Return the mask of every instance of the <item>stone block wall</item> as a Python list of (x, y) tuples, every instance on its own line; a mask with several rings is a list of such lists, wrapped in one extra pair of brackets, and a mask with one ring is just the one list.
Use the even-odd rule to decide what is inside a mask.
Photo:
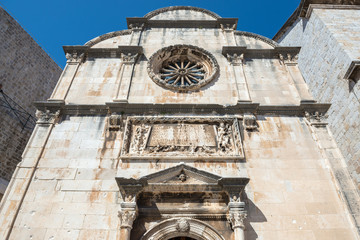
[(316, 100), (320, 102), (328, 102), (333, 104), (328, 112), (328, 122), (337, 144), (341, 151), (346, 161), (350, 173), (355, 183), (360, 188), (360, 116), (360, 83), (354, 84), (344, 77), (352, 61), (360, 59), (359, 43), (360, 37), (360, 9), (353, 7), (346, 9), (338, 9), (334, 9), (322, 8), (314, 9), (309, 19), (303, 18), (299, 18), (290, 29), (282, 37), (279, 41), (282, 46), (302, 46), (299, 56), (299, 67), (310, 90)]
[[(61, 69), (34, 40), (21, 26), (21, 25), (2, 8), (0, 6), (0, 50), (1, 54), (0, 61), (0, 83), (2, 86), (2, 92), (15, 101), (10, 103), (13, 107), (15, 102), (18, 104), (27, 112), (34, 116), (35, 114), (35, 108), (32, 103), (36, 100), (46, 100), (50, 95), (61, 73)], [(0, 177), (4, 186), (10, 179), (16, 166), (21, 160), (21, 155), (30, 136), (32, 131), (33, 124), (27, 124), (24, 130), (15, 113), (8, 108), (4, 101), (4, 96), (0, 93), (1, 104), (0, 111), (0, 121), (1, 125), (0, 136)], [(27, 120), (23, 119), (23, 123)]]
[[(131, 176), (135, 178), (178, 165), (178, 161), (171, 160), (149, 161), (136, 160), (130, 161), (119, 160), (123, 131), (108, 131), (106, 116), (64, 116), (53, 126), (38, 124), (24, 154), (24, 158), (13, 178), (11, 190), (7, 192), (7, 201), (3, 203), (2, 222), (0, 229), (0, 236), (4, 238), (11, 225), (12, 229), (9, 239), (54, 239), (119, 239), (120, 220), (117, 216), (121, 199), (115, 177)], [(208, 160), (181, 160), (187, 165), (216, 174), (236, 177), (247, 170), (250, 180), (245, 192), (248, 217), (245, 221), (246, 229), (246, 239), (305, 239), (309, 240), (356, 239), (354, 229), (346, 210), (344, 201), (338, 193), (327, 158), (322, 155), (322, 150), (317, 143), (316, 136), (305, 118), (285, 116), (264, 115), (258, 117), (258, 131), (244, 133), (245, 163), (237, 163)], [(232, 239), (230, 226), (225, 224), (221, 225), (215, 219), (208, 222), (225, 233), (226, 239)], [(323, 136), (329, 137), (325, 126)], [(134, 226), (143, 225), (135, 221)], [(144, 231), (144, 227), (137, 230), (133, 231)], [(15, 214), (17, 218), (12, 222)], [(148, 229), (152, 225), (145, 225)], [(136, 237), (136, 232), (131, 233)]]

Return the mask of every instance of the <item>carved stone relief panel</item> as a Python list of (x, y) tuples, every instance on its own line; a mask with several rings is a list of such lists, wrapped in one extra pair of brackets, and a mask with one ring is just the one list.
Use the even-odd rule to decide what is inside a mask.
[(237, 118), (215, 117), (134, 117), (128, 117), (126, 125), (121, 157), (137, 158), (135, 157), (165, 158), (169, 159), (174, 158), (188, 157), (195, 158), (230, 158), (235, 159), (244, 158), (242, 142), (238, 120)]

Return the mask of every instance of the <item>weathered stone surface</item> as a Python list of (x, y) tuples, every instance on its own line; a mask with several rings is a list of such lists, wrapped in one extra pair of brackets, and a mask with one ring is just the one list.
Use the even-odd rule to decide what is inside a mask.
[[(68, 64), (50, 101), (36, 104), (45, 116), (47, 110), (55, 116), (50, 120), (45, 117), (40, 121), (24, 155), (24, 159), (12, 181), (12, 185), (0, 215), (0, 238), (29, 238), (28, 232), (37, 238), (52, 237), (86, 239), (172, 239), (178, 237), (190, 237), (197, 240), (244, 239), (319, 239), (324, 238), (357, 239), (343, 196), (352, 197), (351, 191), (338, 194), (337, 182), (332, 175), (344, 175), (340, 153), (326, 127), (324, 115), (329, 105), (319, 104), (312, 100), (297, 65), (297, 48), (281, 48), (273, 41), (254, 34), (234, 31), (234, 26), (209, 11), (190, 7), (174, 7), (156, 11), (138, 19), (130, 19), (129, 30), (106, 34), (88, 42), (86, 47), (67, 46)], [(192, 91), (175, 91), (156, 84), (148, 73), (148, 59), (160, 49), (179, 51), (176, 47), (169, 47), (177, 44), (192, 45), (205, 49), (215, 58), (219, 66), (219, 75), (200, 89)], [(182, 25), (189, 15), (195, 21), (207, 22), (206, 28), (187, 26), (173, 29), (170, 23), (175, 19)], [(175, 58), (172, 67), (180, 60), (179, 70), (184, 70), (180, 62), (189, 52), (181, 48), (184, 52), (168, 55)], [(119, 43), (126, 45), (141, 46), (142, 51), (128, 54), (125, 47), (118, 47)], [(151, 28), (141, 25), (141, 20), (146, 24), (153, 24)], [(329, 162), (338, 167), (329, 169)], [(70, 55), (69, 48), (76, 52)], [(95, 54), (88, 49), (97, 49)]]

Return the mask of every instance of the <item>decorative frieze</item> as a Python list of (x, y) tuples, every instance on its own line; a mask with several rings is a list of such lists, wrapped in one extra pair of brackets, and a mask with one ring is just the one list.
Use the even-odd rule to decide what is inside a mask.
[(226, 158), (230, 157), (243, 159), (243, 149), (239, 124), (237, 118), (232, 118), (180, 117), (128, 117), (125, 129), (123, 144), (121, 155), (122, 158), (140, 157), (173, 158), (178, 157), (179, 153), (187, 158), (208, 157), (215, 157)]

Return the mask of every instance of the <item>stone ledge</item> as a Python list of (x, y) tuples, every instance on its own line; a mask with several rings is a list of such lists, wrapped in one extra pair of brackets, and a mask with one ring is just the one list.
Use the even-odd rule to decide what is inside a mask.
[(229, 25), (232, 29), (236, 29), (238, 20), (237, 18), (219, 18), (215, 20), (151, 20), (144, 18), (137, 17), (135, 18), (127, 18), (127, 23), (129, 30), (134, 26), (142, 26), (146, 28), (202, 28), (221, 28), (221, 25)]
[(225, 57), (228, 54), (232, 55), (233, 54), (238, 54), (236, 55), (244, 54), (245, 57), (254, 58), (279, 58), (279, 54), (284, 54), (282, 55), (291, 54), (297, 55), (300, 51), (301, 47), (291, 47), (275, 46), (274, 49), (248, 49), (247, 47), (243, 46), (223, 46), (222, 51), (222, 53)]
[(129, 114), (170, 114), (185, 113), (205, 115), (206, 114), (211, 114), (215, 116), (217, 114), (239, 114), (250, 113), (267, 115), (265, 114), (276, 114), (294, 116), (304, 116), (305, 112), (313, 113), (318, 112), (321, 114), (325, 114), (332, 104), (322, 103), (305, 103), (303, 102), (299, 105), (261, 105), (258, 103), (245, 103), (239, 102), (235, 105), (227, 105), (227, 106), (215, 104), (155, 104), (147, 103), (141, 104), (137, 103), (115, 102), (108, 102), (104, 104), (100, 104), (96, 105), (92, 104), (85, 105), (71, 104), (66, 104), (62, 101), (39, 101), (34, 103), (35, 107), (39, 110), (43, 111), (48, 110), (55, 112), (61, 109), (62, 114), (77, 115), (102, 115), (107, 114), (110, 112), (114, 113)]

